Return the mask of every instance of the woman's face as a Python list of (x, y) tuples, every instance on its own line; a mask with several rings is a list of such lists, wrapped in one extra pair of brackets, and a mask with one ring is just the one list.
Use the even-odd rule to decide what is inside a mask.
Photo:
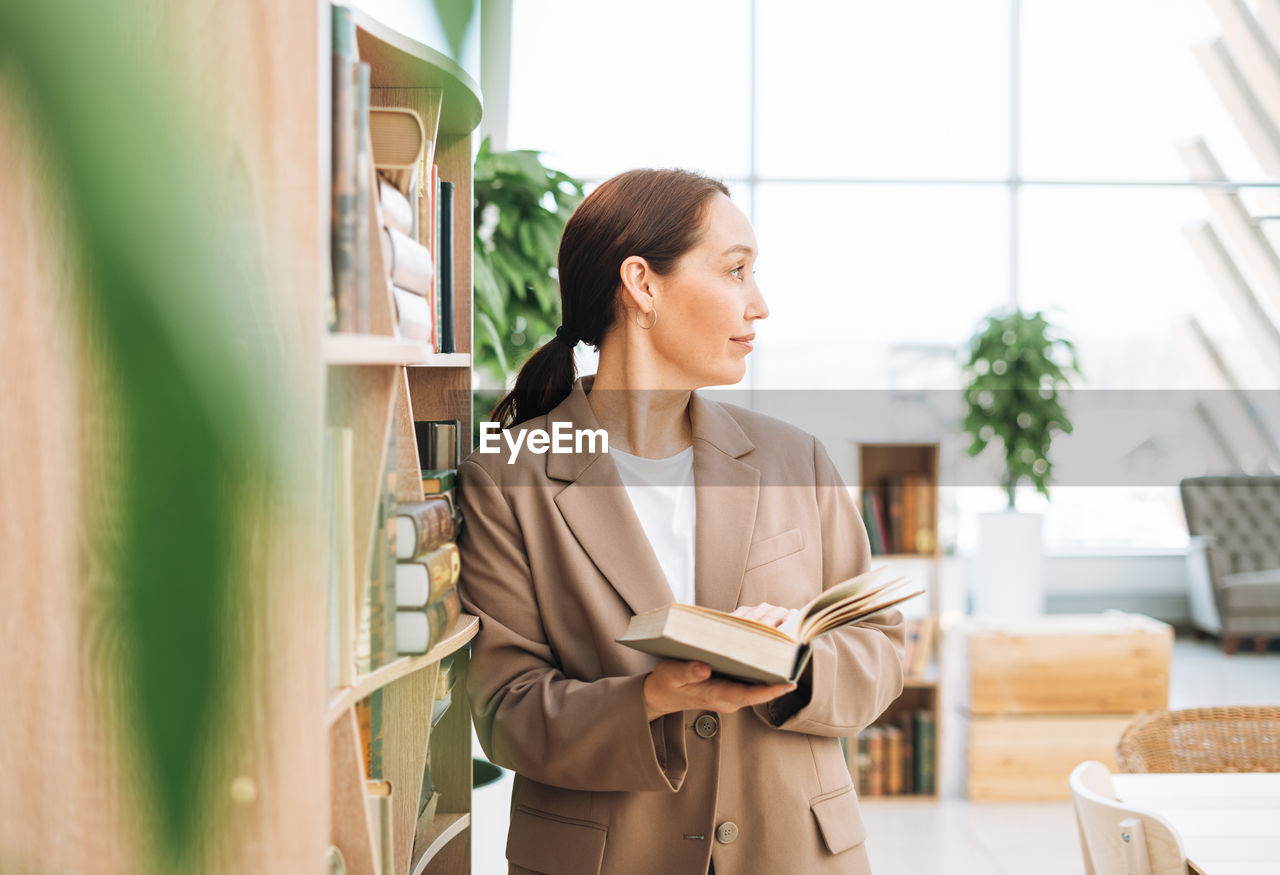
[[(707, 206), (701, 242), (678, 260), (672, 273), (658, 279), (654, 302), (659, 314), (651, 337), (654, 348), (692, 387), (737, 384), (745, 374), (747, 355), (751, 352), (755, 320), (765, 318), (770, 313), (753, 274), (758, 244), (748, 219), (727, 196), (716, 194)], [(636, 316), (645, 325), (649, 316)]]

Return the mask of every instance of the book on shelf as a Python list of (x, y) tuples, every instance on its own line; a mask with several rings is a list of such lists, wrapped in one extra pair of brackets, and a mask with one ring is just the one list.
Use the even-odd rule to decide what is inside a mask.
[(378, 187), (379, 205), (383, 226), (414, 238), (415, 233), (414, 228), (415, 212), (408, 196), (402, 192), (379, 169), (377, 178)]
[(927, 676), (932, 659), (937, 626), (937, 619), (930, 614), (924, 617), (908, 620), (905, 629), (904, 673), (909, 678), (921, 679)]
[(849, 766), (858, 795), (866, 797), (869, 793), (870, 759), (869, 738), (865, 730), (857, 735), (849, 749), (853, 754), (853, 759)]
[(915, 791), (923, 795), (931, 795), (935, 792), (936, 724), (934, 713), (930, 710), (918, 710), (913, 715), (916, 754), (915, 761)]
[(422, 557), (412, 560), (401, 560), (396, 567), (396, 610), (405, 609), (422, 610), (444, 598), (450, 588), (456, 585), (460, 572), (459, 551), (455, 543), (450, 542), (441, 545)]
[(398, 334), (403, 339), (429, 344), (432, 342), (432, 329), (431, 316), (427, 300), (420, 294), (395, 286), (393, 292), (396, 309)]
[[(867, 526), (873, 554), (888, 553), (927, 555), (934, 553), (937, 542), (937, 505), (936, 488), (931, 477), (924, 473), (905, 473), (882, 478), (877, 489), (863, 489), (863, 519)], [(879, 548), (872, 534), (873, 528), (878, 536)]]
[(430, 831), (438, 807), (439, 797), (431, 771), (431, 761), (430, 746), (428, 748), (421, 785), (419, 801), (415, 824), (413, 847), (413, 856), (416, 857), (425, 851), (425, 846), (430, 837)]
[(443, 543), (453, 540), (455, 536), (455, 511), (449, 496), (433, 496), (418, 502), (400, 502), (397, 507), (396, 528), (396, 559), (409, 559), (426, 554)]
[(374, 871), (380, 875), (390, 875), (393, 871), (393, 861), (394, 848), (392, 837), (392, 797), (388, 794), (366, 795), (366, 805), (373, 835), (376, 840), (374, 847)]
[(437, 681), (430, 723), (432, 727), (438, 724), (448, 710), (451, 703), (454, 678), (453, 663), (455, 655), (451, 654), (442, 659), (438, 669)]
[(400, 655), (417, 655), (425, 653), (446, 636), (453, 627), (462, 611), (457, 587), (453, 586), (440, 600), (420, 609), (401, 608), (397, 612), (397, 644)]
[[(933, 795), (934, 790), (934, 725), (933, 712), (925, 709), (899, 712), (889, 721), (875, 723), (863, 729), (856, 738), (843, 740), (847, 764), (859, 796)], [(912, 740), (920, 735), (931, 739), (925, 747), (917, 747)]]
[(902, 735), (902, 731), (898, 726), (887, 725), (882, 728), (884, 742), (883, 747), (883, 789), (885, 795), (895, 796), (903, 794)]
[(352, 429), (332, 427), (326, 430), (331, 448), (332, 471), (328, 499), (330, 507), (330, 590), (331, 664), (336, 687), (351, 686), (355, 680), (355, 640), (358, 630), (355, 540), (353, 465), (354, 433)]
[(370, 617), (370, 659), (365, 671), (387, 664), (396, 658), (396, 650), (394, 643), (397, 575), (397, 503), (395, 498), (397, 474), (395, 465), (396, 453), (396, 435), (392, 428), (384, 457), (383, 473), (377, 510), (373, 548), (371, 552), (369, 584), (365, 605)]
[(899, 721), (897, 725), (902, 734), (901, 749), (901, 758), (897, 766), (901, 774), (902, 792), (906, 795), (915, 793), (915, 731), (914, 715), (910, 712), (902, 712), (899, 716)]
[(424, 469), (421, 473), (424, 495), (429, 496), (441, 495), (450, 497), (452, 502), (452, 495), (456, 482), (456, 469)]
[(370, 330), (371, 320), (370, 235), (373, 186), (371, 150), (369, 135), (370, 86), (371, 68), (367, 62), (358, 62), (355, 69), (356, 85), (356, 121), (355, 208), (356, 231), (355, 246), (356, 294), (356, 332), (366, 333)]
[(355, 331), (357, 323), (357, 300), (356, 253), (357, 221), (356, 205), (357, 191), (357, 120), (356, 69), (359, 62), (356, 52), (356, 30), (351, 9), (335, 5), (332, 9), (332, 86), (331, 247), (331, 267), (333, 279), (333, 318), (330, 328), (340, 331)]
[(866, 736), (868, 753), (866, 764), (868, 771), (866, 796), (885, 796), (885, 781), (884, 732), (880, 726), (873, 725), (864, 730), (861, 734)]
[(460, 420), (419, 420), (414, 422), (415, 436), (418, 448), (420, 467), (424, 470), (452, 470), (458, 467), (461, 459), (459, 438), (461, 426)]
[(456, 351), (453, 320), (453, 225), (454, 183), (440, 179), (436, 207), (437, 244), (434, 250), (436, 270), (436, 300), (437, 350), (448, 353)]
[(871, 552), (876, 555), (882, 554), (886, 552), (883, 532), (879, 519), (881, 512), (879, 498), (875, 490), (866, 487), (862, 492), (861, 510), (864, 523), (868, 536)]
[(434, 275), (434, 267), (431, 254), (425, 246), (398, 230), (384, 225), (382, 229), (382, 244), (385, 264), (391, 283), (395, 286), (430, 300)]
[(625, 645), (662, 658), (704, 661), (717, 673), (739, 681), (772, 684), (795, 683), (811, 656), (811, 642), (819, 636), (858, 622), (923, 593), (902, 576), (880, 584), (877, 579), (887, 566), (882, 566), (828, 588), (803, 607), (792, 619), (779, 628), (698, 605), (675, 603), (632, 617), (626, 633), (615, 640)]

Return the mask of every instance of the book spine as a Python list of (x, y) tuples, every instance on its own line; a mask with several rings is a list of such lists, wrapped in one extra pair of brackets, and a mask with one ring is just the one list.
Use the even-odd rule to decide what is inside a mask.
[(932, 795), (935, 791), (935, 748), (936, 726), (933, 712), (926, 710), (916, 711), (915, 719), (916, 725), (916, 792), (923, 795)]
[[(425, 567), (429, 581), (429, 589), (424, 603), (427, 607), (442, 600), (457, 582), (460, 574), (460, 553), (455, 543), (445, 543), (414, 564)], [(416, 608), (419, 605), (405, 606)]]
[(861, 796), (867, 795), (869, 791), (870, 762), (869, 740), (865, 729), (857, 735), (856, 746), (856, 781), (857, 793)]
[(918, 526), (917, 515), (917, 491), (913, 477), (909, 475), (902, 478), (902, 537), (901, 552), (914, 554), (917, 550), (916, 541), (916, 534)]
[(413, 213), (412, 206), (408, 198), (389, 181), (380, 177), (378, 181), (379, 191), (379, 198), (382, 214), (383, 222), (386, 228), (395, 230), (412, 238), (413, 232)]
[(358, 62), (355, 69), (356, 119), (355, 202), (356, 225), (355, 248), (357, 316), (356, 331), (368, 333), (371, 324), (370, 240), (373, 174), (369, 128), (370, 82), (371, 69), (368, 63)]
[(866, 795), (874, 797), (883, 796), (885, 791), (884, 735), (882, 729), (876, 725), (864, 730), (867, 735), (868, 748), (869, 772), (867, 784), (868, 790)]
[(885, 726), (883, 730), (884, 734), (884, 790), (886, 795), (895, 796), (902, 794), (902, 732), (897, 726)]
[(419, 295), (425, 298), (430, 290), (433, 277), (432, 256), (426, 247), (396, 229), (384, 227), (384, 236), (390, 239), (391, 260), (389, 266), (389, 271), (392, 283), (396, 286)]
[(333, 48), (332, 65), (332, 128), (333, 134), (331, 180), (332, 199), (331, 210), (331, 252), (337, 331), (355, 331), (357, 324), (356, 251), (357, 220), (356, 209), (356, 152), (357, 148), (355, 68), (356, 63), (355, 27), (350, 8), (335, 5), (332, 9)]
[(882, 548), (882, 552), (890, 552), (889, 534), (886, 510), (885, 509), (887, 500), (882, 490), (876, 490), (873, 494), (873, 500), (876, 518), (879, 528)]
[(868, 537), (872, 554), (877, 555), (884, 553), (884, 545), (881, 536), (875, 510), (875, 494), (873, 489), (862, 489), (862, 514)]
[(423, 556), (442, 544), (454, 538), (455, 530), (452, 505), (443, 497), (434, 497), (425, 501), (401, 504), (398, 509), (400, 518), (408, 520), (413, 536), (398, 545), (397, 559), (411, 559)]
[(902, 731), (902, 759), (900, 765), (902, 776), (903, 793), (912, 794), (916, 792), (916, 782), (915, 749), (914, 714), (910, 712), (905, 712), (900, 715), (899, 727)]
[(417, 655), (428, 651), (447, 635), (461, 613), (460, 597), (455, 585), (439, 600), (422, 609), (401, 608), (397, 613), (397, 640), (401, 655)]
[(429, 606), (427, 610), (432, 645), (443, 639), (459, 618), (461, 611), (460, 596), (455, 585), (449, 589), (442, 598)]
[(888, 533), (889, 551), (896, 554), (904, 552), (903, 530), (904, 526), (902, 492), (902, 482), (897, 478), (887, 478), (885, 487), (886, 499), (886, 512), (888, 524)]
[(454, 321), (453, 307), (454, 303), (453, 274), (453, 225), (454, 183), (441, 180), (440, 185), (440, 201), (438, 209), (438, 253), (437, 262), (439, 282), (438, 318), (440, 342), (437, 348), (442, 352), (450, 353), (455, 351)]
[[(428, 181), (431, 211), (429, 225), (425, 232), (428, 239), (424, 241), (428, 248), (434, 263), (440, 253), (438, 232), (439, 194), (439, 172), (437, 164), (432, 164)], [(439, 277), (437, 272), (433, 277), (429, 290), (426, 294), (433, 319), (433, 342), (438, 341), (439, 317)]]

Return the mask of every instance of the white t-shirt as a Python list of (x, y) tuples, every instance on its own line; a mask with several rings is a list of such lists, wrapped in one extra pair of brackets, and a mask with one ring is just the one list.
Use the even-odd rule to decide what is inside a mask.
[(676, 602), (696, 604), (695, 575), (695, 501), (693, 467), (693, 448), (689, 447), (677, 454), (663, 459), (650, 459), (636, 456), (611, 448), (610, 452), (637, 515), (664, 572)]

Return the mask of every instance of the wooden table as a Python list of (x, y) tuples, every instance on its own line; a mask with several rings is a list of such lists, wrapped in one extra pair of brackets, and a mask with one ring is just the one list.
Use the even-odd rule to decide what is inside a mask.
[(1117, 774), (1112, 777), (1117, 798), (1133, 806), (1158, 813), (1169, 821), (1181, 837), (1186, 854), (1194, 869), (1204, 875), (1275, 875), (1280, 872), (1280, 773), (1208, 774)]

